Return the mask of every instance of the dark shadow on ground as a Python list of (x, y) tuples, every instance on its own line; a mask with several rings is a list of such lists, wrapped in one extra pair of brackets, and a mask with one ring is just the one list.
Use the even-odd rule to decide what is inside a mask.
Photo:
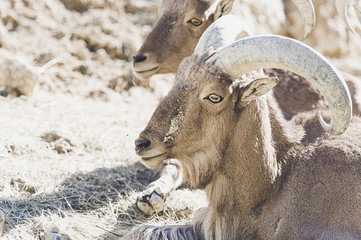
[[(48, 195), (31, 195), (27, 199), (19, 201), (15, 201), (4, 198), (0, 198), (0, 210), (5, 216), (6, 227), (6, 233), (15, 227), (45, 213), (56, 214), (61, 215), (61, 211), (66, 210), (70, 210), (75, 212), (84, 213), (90, 212), (105, 206), (109, 202), (115, 203), (121, 196), (125, 196), (128, 191), (142, 191), (149, 183), (155, 179), (154, 172), (145, 168), (140, 162), (129, 166), (112, 168), (111, 169), (103, 168), (87, 173), (79, 173), (75, 174), (60, 184), (58, 192)], [(104, 239), (117, 239), (116, 235), (111, 233), (104, 235)], [(40, 235), (41, 229), (34, 235)]]

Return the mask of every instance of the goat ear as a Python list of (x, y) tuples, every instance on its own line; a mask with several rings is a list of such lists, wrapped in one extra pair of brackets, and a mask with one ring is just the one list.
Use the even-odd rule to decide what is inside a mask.
[(279, 80), (277, 77), (268, 77), (266, 78), (260, 78), (253, 81), (249, 84), (243, 88), (244, 90), (241, 96), (241, 100), (242, 102), (246, 101), (250, 101), (255, 99), (270, 91), (272, 88), (276, 86)]
[(216, 20), (222, 16), (223, 16), (229, 13), (231, 10), (233, 6), (234, 0), (221, 0), (218, 4), (216, 8), (214, 16), (214, 20)]

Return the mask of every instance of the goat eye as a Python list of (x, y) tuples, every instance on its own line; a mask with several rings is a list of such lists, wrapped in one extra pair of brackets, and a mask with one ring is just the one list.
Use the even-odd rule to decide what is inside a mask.
[(220, 96), (215, 94), (211, 94), (207, 97), (203, 99), (206, 99), (210, 101), (213, 103), (218, 103), (222, 101), (223, 99), (224, 98)]
[(194, 19), (190, 19), (187, 23), (190, 23), (194, 26), (200, 26), (203, 22), (200, 20), (196, 18), (192, 18)]

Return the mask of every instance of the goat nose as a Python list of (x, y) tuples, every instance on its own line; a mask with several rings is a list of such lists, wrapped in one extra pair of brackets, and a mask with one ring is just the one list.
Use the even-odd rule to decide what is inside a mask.
[(138, 153), (143, 150), (147, 149), (151, 144), (151, 141), (147, 139), (140, 138), (135, 141), (135, 149), (137, 153)]
[(133, 59), (134, 63), (139, 63), (144, 61), (148, 58), (142, 54), (138, 54), (140, 55), (133, 56)]

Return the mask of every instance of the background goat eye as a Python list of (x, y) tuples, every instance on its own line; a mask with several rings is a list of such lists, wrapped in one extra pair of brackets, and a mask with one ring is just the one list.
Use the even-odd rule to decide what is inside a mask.
[(190, 23), (195, 26), (200, 26), (203, 22), (201, 20), (194, 18), (188, 21), (188, 23)]
[(223, 99), (224, 98), (220, 96), (215, 94), (213, 94), (209, 95), (209, 96), (204, 99), (206, 99), (212, 102), (213, 103), (218, 103), (222, 101)]

